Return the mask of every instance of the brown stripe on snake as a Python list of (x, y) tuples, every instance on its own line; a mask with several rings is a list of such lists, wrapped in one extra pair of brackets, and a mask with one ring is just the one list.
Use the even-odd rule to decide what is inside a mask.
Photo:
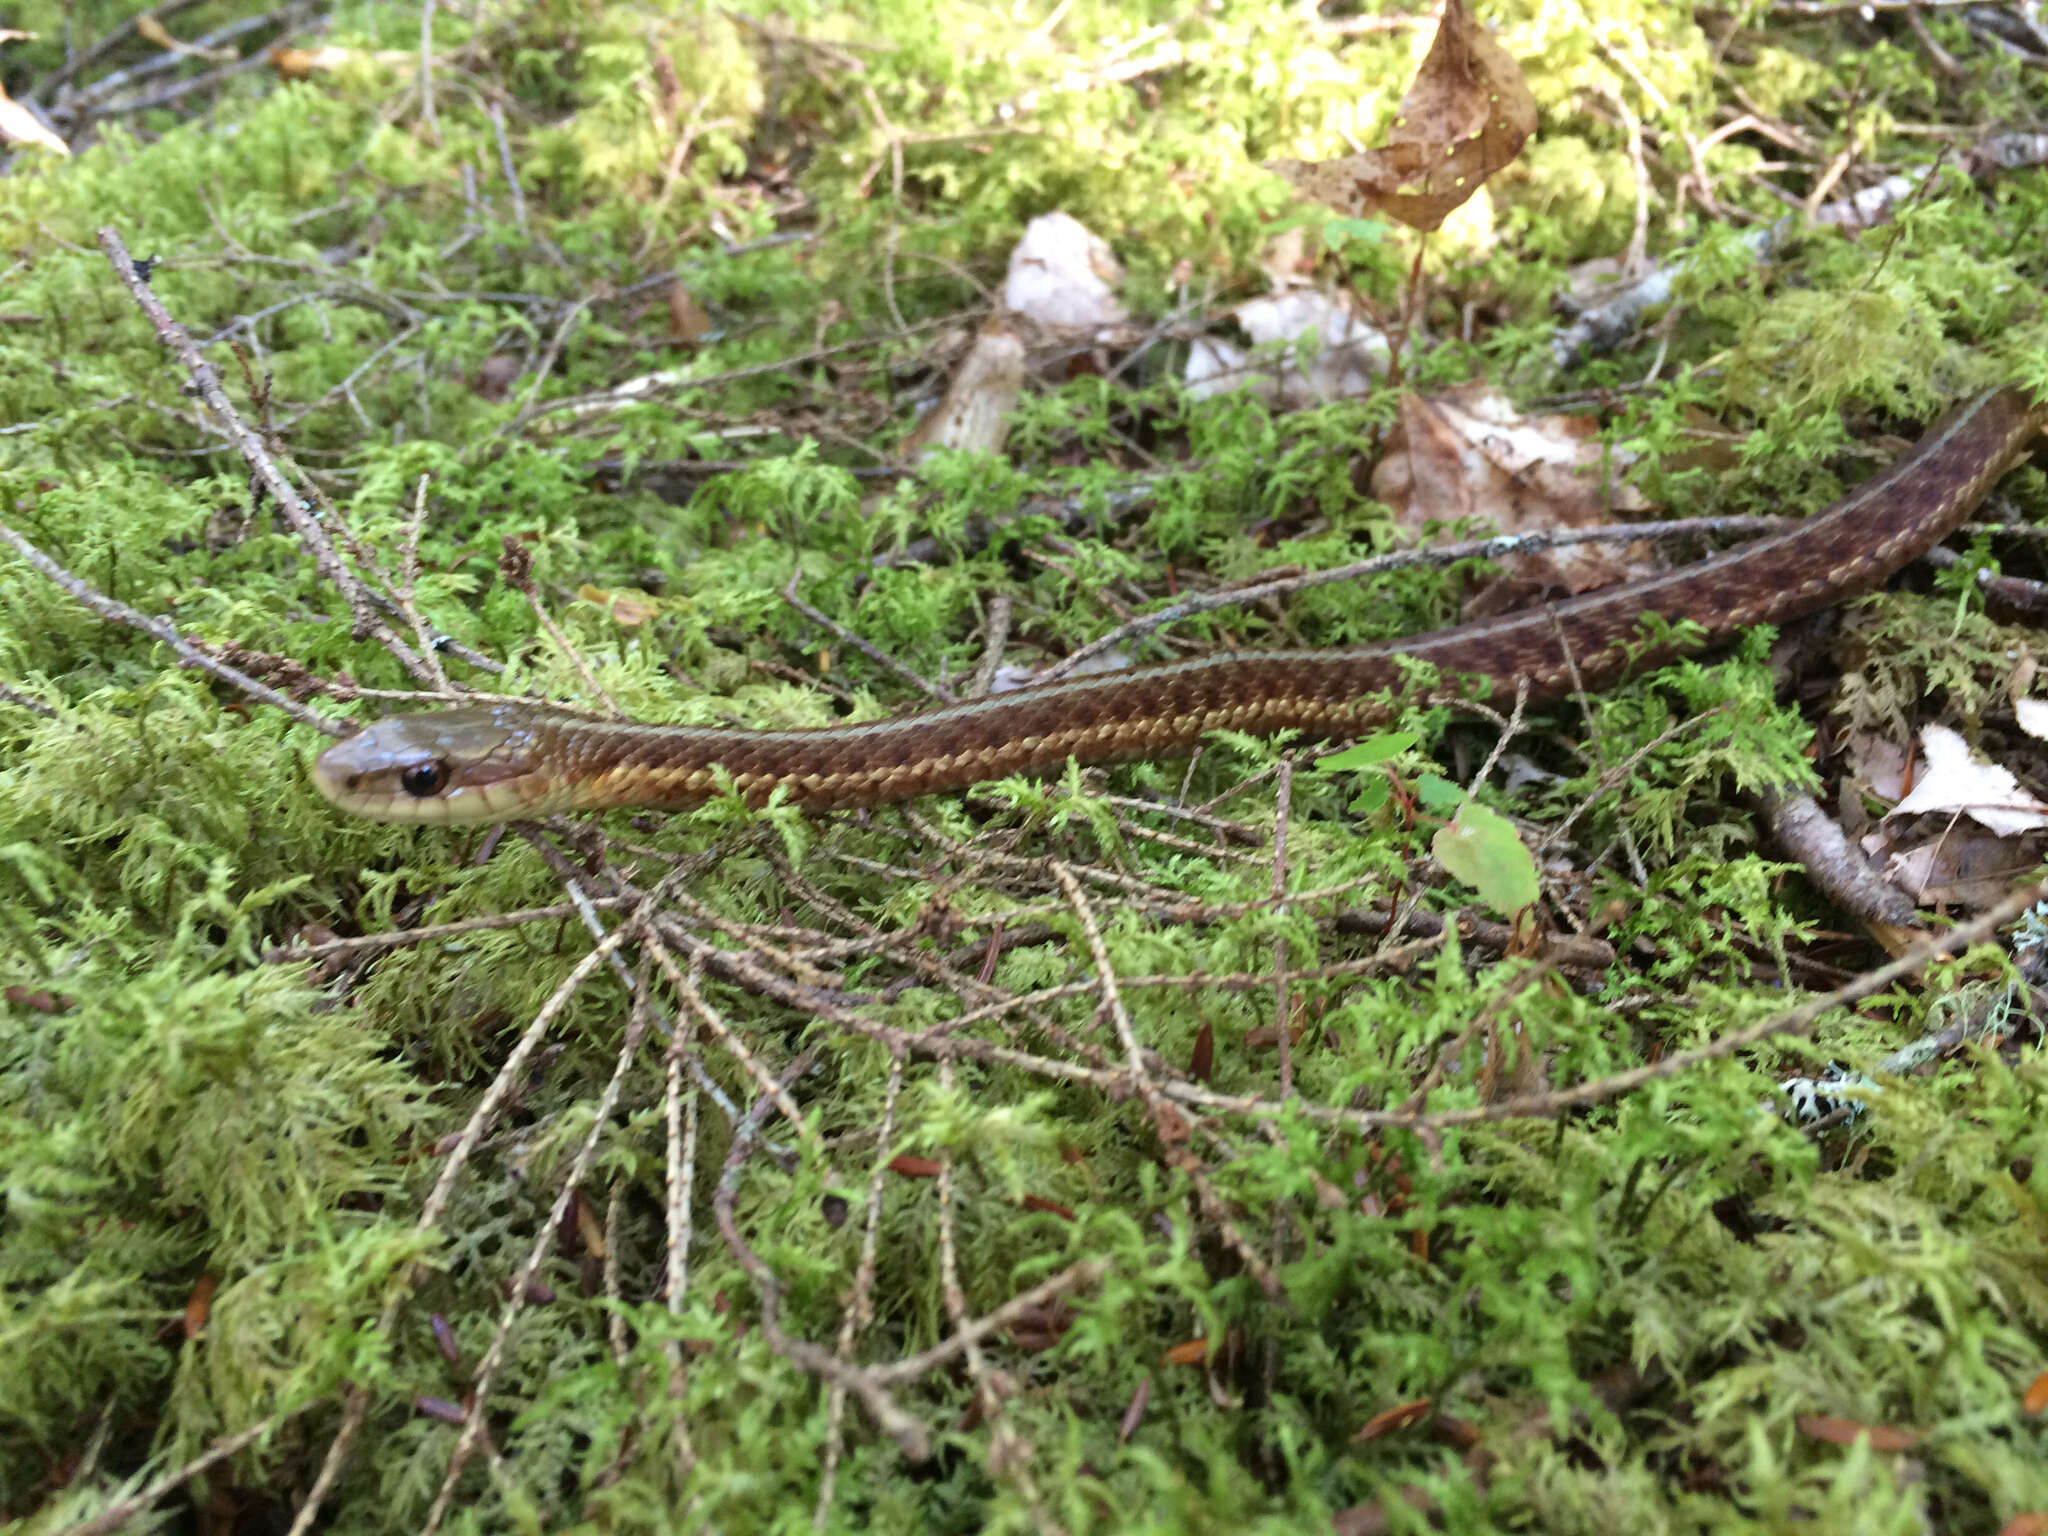
[[(1986, 391), (1954, 409), (1893, 465), (1798, 528), (1689, 566), (1520, 614), (1358, 648), (1229, 653), (1085, 678), (870, 723), (803, 730), (754, 730), (594, 721), (540, 706), (490, 704), (387, 719), (323, 754), (312, 771), (316, 788), (340, 809), (381, 820), (424, 823), (490, 822), (581, 809), (688, 807), (717, 792), (717, 768), (754, 804), (783, 787), (795, 803), (818, 809), (873, 805), (1063, 765), (1173, 756), (1221, 728), (1261, 734), (1294, 727), (1321, 739), (1358, 732), (1385, 720), (1383, 691), (1400, 685), (1399, 655), (1427, 660), (1447, 675), (1477, 675), (1508, 697), (1524, 682), (1539, 702), (1571, 691), (1573, 663), (1587, 688), (1610, 682), (1628, 665), (1645, 613), (1700, 625), (1707, 647), (1754, 623), (1779, 623), (1872, 590), (1963, 522), (2048, 421), (2048, 412), (2011, 387)], [(1668, 661), (1678, 647), (1635, 653), (1638, 668)]]

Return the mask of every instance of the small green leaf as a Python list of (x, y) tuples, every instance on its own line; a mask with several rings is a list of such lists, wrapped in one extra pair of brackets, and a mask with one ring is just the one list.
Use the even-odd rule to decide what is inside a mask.
[(1349, 810), (1360, 817), (1370, 816), (1384, 806), (1390, 796), (1390, 786), (1384, 775), (1367, 778), (1362, 782), (1359, 792), (1350, 803)]
[(1326, 221), (1322, 228), (1323, 241), (1332, 251), (1341, 250), (1346, 243), (1354, 240), (1366, 244), (1379, 244), (1389, 227), (1381, 221), (1352, 217), (1338, 217)]
[(1504, 915), (1510, 915), (1536, 902), (1539, 887), (1533, 858), (1509, 820), (1477, 802), (1466, 801), (1450, 824), (1436, 832), (1431, 848), (1446, 870), (1454, 877), (1476, 888), (1482, 901)]
[(1464, 799), (1464, 791), (1457, 785), (1438, 775), (1422, 775), (1416, 785), (1418, 799), (1425, 808), (1436, 811), (1449, 810), (1459, 805)]
[(1373, 767), (1415, 747), (1421, 739), (1416, 734), (1407, 732), (1378, 733), (1361, 741), (1344, 751), (1318, 759), (1312, 765), (1315, 771), (1322, 773), (1349, 771)]

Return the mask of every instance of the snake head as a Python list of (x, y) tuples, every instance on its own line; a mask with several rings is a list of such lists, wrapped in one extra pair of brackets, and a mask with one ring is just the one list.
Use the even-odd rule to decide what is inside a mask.
[(376, 820), (415, 824), (467, 824), (544, 813), (550, 780), (536, 759), (534, 733), (512, 712), (483, 706), (384, 719), (323, 753), (311, 769), (314, 785), (325, 798), (343, 811)]

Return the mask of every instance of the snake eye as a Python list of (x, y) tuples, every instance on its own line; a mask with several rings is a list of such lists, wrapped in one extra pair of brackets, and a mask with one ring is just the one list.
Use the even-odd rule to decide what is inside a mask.
[(427, 798), (438, 792), (447, 782), (448, 775), (445, 763), (437, 760), (414, 764), (404, 769), (400, 776), (400, 785), (407, 794), (415, 798)]

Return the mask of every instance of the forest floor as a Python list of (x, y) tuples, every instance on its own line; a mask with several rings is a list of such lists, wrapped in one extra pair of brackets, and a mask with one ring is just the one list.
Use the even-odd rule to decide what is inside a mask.
[[(1423, 235), (1323, 170), (1319, 204), (1269, 167), (1345, 156), (1436, 121), (1410, 93), (1444, 11), (1273, 0), (869, 0), (746, 13), (683, 0), (421, 6), (24, 0), (0, 75), (0, 1295), (0, 1521), (25, 1531), (1711, 1531), (2048, 1532), (2048, 1072), (2040, 1030), (2048, 767), (2035, 688), (2048, 476), (2015, 468), (1942, 555), (1836, 615), (1548, 702), (1455, 701), (1418, 671), (1362, 744), (1213, 732), (1192, 756), (1011, 777), (894, 806), (821, 813), (726, 792), (691, 810), (433, 829), (345, 816), (311, 787), (313, 758), (365, 721), (482, 692), (696, 726), (821, 727), (1001, 692), (1089, 648), (1097, 666), (1384, 641), (1686, 560), (1824, 508), (1898, 456), (1947, 405), (2005, 381), (2048, 395), (2048, 41), (2029, 6), (1491, 0), (1475, 12), (1508, 58), (1466, 147), (1487, 160)], [(1865, 903), (1773, 827), (1793, 805), (1893, 879)], [(1561, 526), (1685, 518), (1683, 537), (1545, 548)], [(1537, 551), (1402, 554), (1507, 527)]]

